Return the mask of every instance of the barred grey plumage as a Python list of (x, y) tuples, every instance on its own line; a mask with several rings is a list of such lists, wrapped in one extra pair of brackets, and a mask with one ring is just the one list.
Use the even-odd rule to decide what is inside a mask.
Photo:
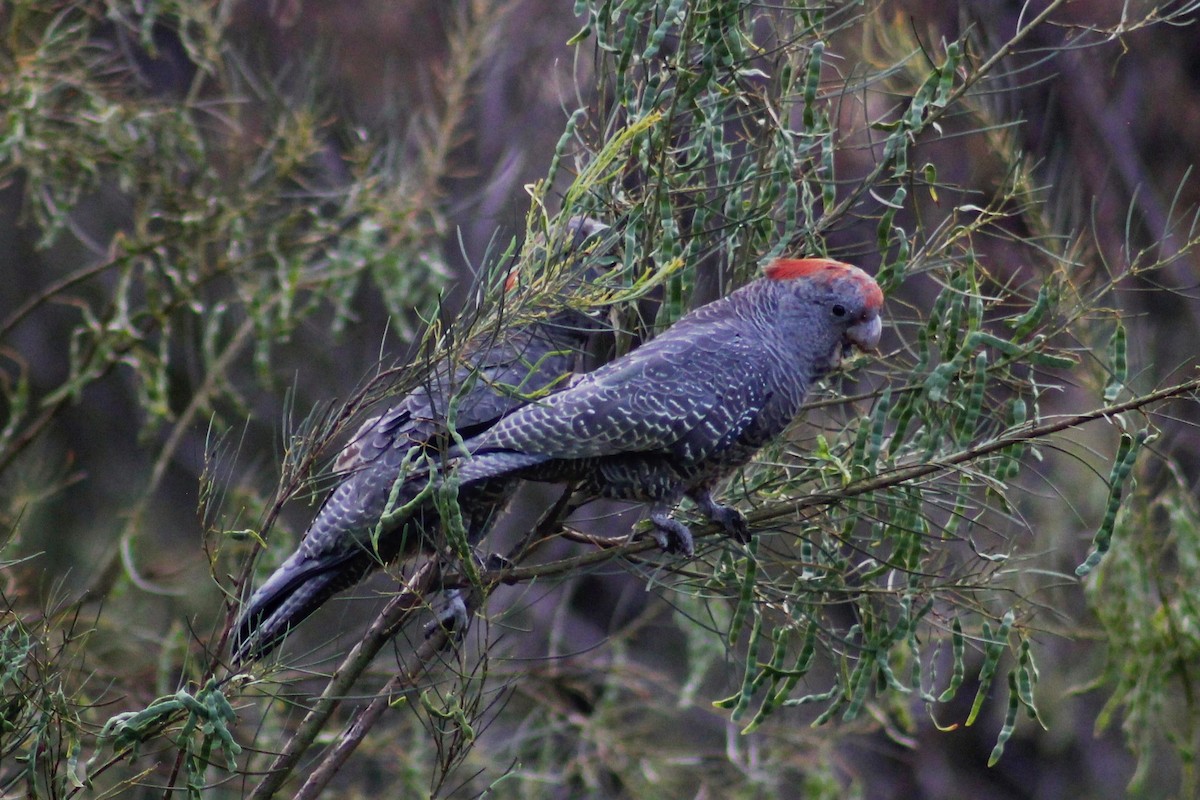
[[(602, 325), (593, 315), (567, 308), (536, 324), (486, 333), (466, 348), (461, 363), (445, 362), (437, 365), (424, 383), (383, 413), (366, 421), (339, 455), (334, 470), (345, 478), (328, 496), (295, 551), (249, 598), (234, 631), (234, 663), (264, 656), (293, 628), (334, 594), (356, 583), (372, 570), (402, 554), (427, 550), (442, 542), (436, 530), (441, 521), (431, 503), (423, 503), (401, 520), (383, 520), (385, 516), (415, 497), (427, 482), (419, 476), (405, 485), (402, 470), (404, 458), (415, 445), (435, 455), (452, 446), (447, 420), (452, 400), (456, 406), (455, 433), (467, 438), (480, 434), (508, 412), (570, 378), (587, 340)], [(470, 541), (477, 541), (509, 498), (519, 479), (500, 476), (495, 480), (477, 482), (463, 494), (463, 516)], [(575, 249), (607, 226), (579, 216), (567, 222), (567, 252)]]

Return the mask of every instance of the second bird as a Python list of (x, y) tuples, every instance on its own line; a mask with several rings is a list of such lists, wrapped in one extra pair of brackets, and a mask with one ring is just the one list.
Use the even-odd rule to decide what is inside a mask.
[[(234, 632), (233, 662), (240, 663), (266, 655), (297, 625), (337, 593), (354, 585), (375, 569), (401, 555), (436, 549), (444, 540), (436, 529), (441, 521), (431, 503), (424, 503), (412, 514), (393, 520), (388, 516), (425, 486), (422, 477), (398, 487), (404, 476), (404, 460), (414, 445), (434, 455), (452, 445), (448, 419), (452, 400), (457, 407), (454, 432), (463, 438), (476, 435), (528, 400), (554, 388), (571, 376), (590, 336), (604, 325), (595, 315), (568, 307), (532, 324), (485, 332), (467, 345), (460, 361), (448, 360), (436, 365), (424, 383), (383, 413), (366, 421), (339, 455), (334, 470), (342, 479), (325, 501), (294, 552), (255, 591), (243, 609)], [(505, 504), (519, 480), (500, 478), (489, 482), (478, 482), (466, 494), (463, 515), (470, 540), (477, 540)], [(573, 217), (566, 225), (567, 238), (559, 258), (577, 256), (583, 245), (607, 227), (586, 217)], [(596, 278), (596, 270), (572, 267), (583, 279)]]

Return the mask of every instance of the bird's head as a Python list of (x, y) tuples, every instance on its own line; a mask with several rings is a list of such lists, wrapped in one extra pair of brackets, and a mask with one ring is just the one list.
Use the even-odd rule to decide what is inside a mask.
[(601, 301), (607, 292), (603, 285), (608, 274), (616, 271), (619, 265), (610, 253), (617, 239), (609, 233), (611, 227), (590, 217), (576, 215), (557, 225), (548, 235), (539, 233), (526, 246), (521, 257), (506, 277), (504, 287), (507, 302), (517, 304), (536, 319), (545, 319), (552, 328), (576, 332), (581, 335), (612, 327), (607, 318), (608, 304)]
[(826, 340), (833, 350), (828, 355), (828, 368), (834, 368), (855, 347), (864, 351), (875, 351), (881, 338), (883, 294), (875, 280), (860, 268), (827, 258), (806, 258), (802, 259), (777, 259), (764, 268), (764, 278), (768, 284), (789, 290), (787, 294), (798, 301), (809, 324), (817, 325), (829, 334)]
[[(601, 235), (611, 227), (588, 216), (574, 215), (567, 220), (561, 232), (551, 238), (551, 251), (555, 259), (566, 260), (582, 255), (590, 246), (598, 243)], [(514, 291), (521, 283), (521, 270), (519, 266), (509, 272), (504, 285), (505, 291)], [(581, 278), (585, 281), (594, 281), (600, 278), (605, 271), (590, 263)], [(534, 250), (546, 248), (547, 238), (544, 234), (538, 234), (534, 243)]]

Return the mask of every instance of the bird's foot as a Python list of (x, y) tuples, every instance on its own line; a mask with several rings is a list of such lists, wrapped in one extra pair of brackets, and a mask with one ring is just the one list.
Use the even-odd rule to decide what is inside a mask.
[(726, 534), (740, 543), (749, 542), (751, 533), (745, 516), (739, 510), (726, 506), (717, 505), (709, 515), (711, 520), (722, 527)]
[(740, 543), (745, 543), (749, 541), (751, 533), (745, 516), (737, 509), (717, 503), (709, 492), (704, 493), (693, 496), (693, 500), (701, 510), (708, 516), (710, 520), (722, 527), (726, 534)]
[(424, 634), (426, 640), (443, 631), (447, 633), (453, 638), (461, 637), (465, 632), (469, 624), (469, 613), (461, 589), (449, 589), (442, 592), (439, 599), (435, 604), (435, 619), (425, 627)]
[(651, 514), (650, 519), (654, 527), (651, 533), (659, 547), (664, 551), (671, 554), (679, 554), (689, 557), (694, 556), (694, 546), (693, 537), (689, 528), (685, 525), (669, 516), (668, 512), (660, 511)]

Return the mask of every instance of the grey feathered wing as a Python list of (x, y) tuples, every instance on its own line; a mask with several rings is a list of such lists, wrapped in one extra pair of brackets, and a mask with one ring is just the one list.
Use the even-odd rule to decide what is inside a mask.
[(582, 461), (641, 455), (691, 462), (709, 458), (739, 439), (769, 400), (763, 355), (743, 342), (737, 324), (721, 324), (721, 320), (704, 320), (703, 334), (686, 318), (659, 337), (618, 360), (582, 377), (570, 388), (512, 412), (467, 446), (474, 455), (459, 466), (458, 475), (462, 485), (553, 461)]

